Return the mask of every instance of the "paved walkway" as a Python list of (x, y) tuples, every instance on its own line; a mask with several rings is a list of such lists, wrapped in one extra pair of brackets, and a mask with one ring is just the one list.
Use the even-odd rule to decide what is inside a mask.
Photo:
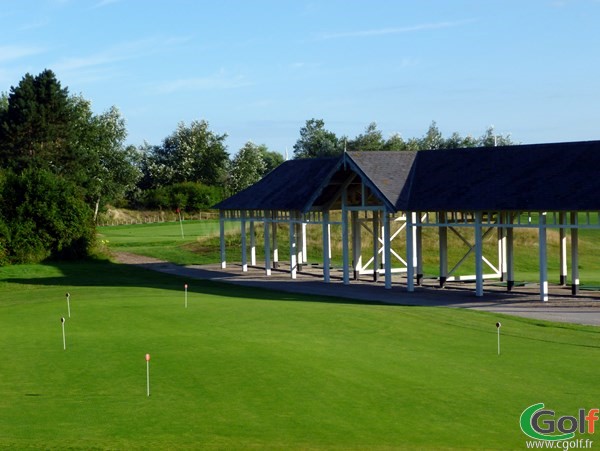
[(401, 277), (394, 276), (392, 289), (385, 289), (382, 281), (376, 283), (365, 280), (353, 281), (345, 286), (333, 271), (331, 284), (323, 283), (319, 270), (309, 270), (298, 274), (297, 280), (291, 280), (288, 271), (274, 271), (270, 277), (265, 276), (264, 269), (250, 267), (247, 273), (243, 273), (240, 265), (229, 265), (226, 270), (222, 270), (219, 265), (199, 265), (181, 266), (151, 258), (124, 253), (117, 253), (114, 258), (117, 262), (132, 264), (148, 269), (189, 278), (213, 280), (245, 286), (257, 287), (296, 293), (324, 296), (332, 296), (364, 301), (400, 305), (447, 307), (473, 309), (552, 321), (600, 326), (600, 293), (581, 291), (579, 296), (571, 297), (569, 288), (559, 287), (550, 287), (550, 301), (543, 303), (539, 300), (538, 286), (534, 284), (515, 288), (511, 293), (507, 293), (504, 288), (496, 284), (486, 283), (484, 287), (484, 296), (480, 298), (475, 297), (473, 284), (453, 283), (442, 289), (436, 287), (437, 281), (425, 281), (423, 287), (417, 287), (413, 293), (408, 293)]

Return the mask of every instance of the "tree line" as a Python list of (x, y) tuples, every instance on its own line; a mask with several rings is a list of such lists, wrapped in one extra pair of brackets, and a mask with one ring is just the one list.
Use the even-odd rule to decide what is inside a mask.
[[(224, 198), (253, 184), (284, 161), (282, 153), (270, 150), (265, 144), (246, 143), (230, 158), (226, 144), (227, 134), (214, 133), (205, 119), (178, 124), (174, 132), (155, 145), (144, 143), (138, 147), (126, 144), (127, 133), (125, 121), (115, 106), (100, 114), (93, 114), (90, 102), (81, 96), (70, 94), (50, 69), (35, 76), (27, 74), (7, 93), (0, 94), (0, 264), (41, 261), (47, 258), (77, 258), (87, 256), (94, 244), (96, 216), (108, 205), (145, 209), (184, 209), (191, 211), (207, 209)], [(374, 151), (385, 150), (393, 151), (500, 145), (512, 144), (509, 136), (496, 135), (491, 127), (479, 138), (463, 137), (456, 133), (445, 139), (433, 121), (424, 137), (405, 140), (398, 134), (385, 139), (374, 122), (363, 133), (352, 139), (337, 136), (326, 128), (323, 119), (310, 119), (300, 130), (300, 135), (293, 149), (294, 158), (337, 156), (346, 150)]]

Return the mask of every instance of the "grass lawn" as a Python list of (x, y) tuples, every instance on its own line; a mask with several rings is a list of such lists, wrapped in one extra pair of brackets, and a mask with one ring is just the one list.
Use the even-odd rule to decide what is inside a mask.
[[(198, 221), (168, 222), (136, 225), (110, 226), (98, 227), (98, 239), (108, 241), (107, 246), (112, 250), (136, 253), (153, 257), (179, 264), (201, 264), (212, 263), (220, 261), (218, 240), (219, 232), (219, 220), (204, 220)], [(235, 228), (233, 223), (226, 222), (226, 230), (230, 231)], [(214, 237), (217, 237), (217, 244), (214, 246)], [(209, 246), (205, 244), (210, 241), (213, 245)], [(181, 231), (183, 225), (183, 238)]]
[[(180, 224), (175, 222), (154, 224), (103, 227), (99, 228), (100, 239), (109, 240), (109, 247), (113, 250), (121, 250), (159, 258), (179, 264), (201, 264), (220, 262), (219, 229), (218, 221), (199, 221), (183, 221), (185, 238), (181, 238)], [(539, 272), (538, 239), (536, 230), (515, 229), (515, 280), (521, 281), (539, 282)], [(581, 230), (579, 244), (580, 257), (579, 262), (581, 286), (600, 286), (600, 230)], [(425, 276), (438, 276), (439, 265), (437, 229), (426, 227), (423, 231), (423, 254)], [(557, 230), (549, 230), (547, 246), (549, 282), (559, 283), (559, 242)], [(241, 242), (238, 223), (226, 222), (226, 257), (229, 262), (241, 262)], [(308, 250), (309, 262), (322, 262), (321, 226), (310, 225), (308, 229)], [(449, 251), (449, 270), (460, 260), (468, 249), (458, 237), (449, 231), (448, 235)], [(281, 224), (278, 229), (279, 257), (282, 262), (289, 261), (289, 234), (287, 225)], [(332, 229), (333, 265), (342, 266), (341, 227), (334, 225)], [(484, 253), (491, 262), (497, 264), (497, 243), (495, 234), (491, 233), (484, 242)], [(264, 254), (262, 225), (256, 225), (256, 243), (258, 260), (263, 262)], [(475, 274), (475, 261), (473, 253), (456, 274)], [(366, 261), (372, 254), (371, 238), (365, 234), (363, 238), (363, 257)], [(393, 247), (401, 255), (405, 255), (404, 234), (394, 241)], [(468, 239), (472, 239), (472, 231), (460, 230)], [(570, 252), (567, 263), (570, 268)], [(247, 246), (251, 243), (248, 237)]]
[[(331, 298), (316, 298), (184, 279), (106, 262), (0, 267), (0, 449), (427, 449), (458, 448), (523, 449), (526, 438), (518, 427), (519, 416), (526, 407), (542, 401), (559, 415), (576, 415), (579, 408), (596, 408), (600, 397), (596, 363), (600, 357), (600, 328), (570, 326), (455, 309), (368, 305)], [(66, 321), (67, 350), (63, 351), (60, 318), (67, 315), (65, 292), (70, 292), (72, 317)], [(502, 355), (497, 355), (495, 322), (502, 320)], [(151, 397), (146, 397), (146, 353), (150, 353)], [(188, 309), (184, 308), (183, 283), (190, 284)]]

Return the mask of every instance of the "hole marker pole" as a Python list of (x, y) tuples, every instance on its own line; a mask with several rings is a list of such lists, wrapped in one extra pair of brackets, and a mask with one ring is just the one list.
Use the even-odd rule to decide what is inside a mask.
[(65, 318), (61, 316), (62, 337), (63, 339), (63, 350), (66, 350), (66, 346), (65, 329)]
[(186, 284), (184, 285), (185, 293), (185, 308), (187, 308), (188, 304), (188, 284)]
[(497, 331), (497, 335), (498, 351), (498, 355), (500, 355), (500, 333), (501, 323), (499, 322), (496, 323)]
[(150, 394), (150, 381), (149, 368), (150, 354), (146, 354), (145, 359), (146, 357), (147, 369), (147, 395), (149, 398)]
[(68, 310), (68, 315), (69, 319), (71, 317), (70, 306), (70, 293), (67, 292), (66, 295)]

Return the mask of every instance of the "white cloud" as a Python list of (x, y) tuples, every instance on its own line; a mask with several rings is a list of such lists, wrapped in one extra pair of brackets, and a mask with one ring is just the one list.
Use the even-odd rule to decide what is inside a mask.
[(156, 92), (160, 94), (171, 94), (175, 92), (186, 91), (222, 90), (235, 89), (252, 85), (244, 76), (240, 75), (235, 76), (227, 75), (223, 71), (215, 75), (204, 77), (197, 77), (174, 80), (155, 84), (153, 87)]
[(322, 33), (316, 37), (319, 40), (324, 40), (346, 38), (355, 38), (379, 36), (385, 35), (409, 33), (430, 30), (449, 28), (460, 26), (473, 22), (473, 20), (467, 20), (463, 21), (455, 21), (419, 24), (411, 26), (401, 27), (389, 27), (376, 29), (345, 32)]
[(163, 38), (150, 38), (121, 43), (88, 55), (69, 57), (63, 58), (52, 64), (53, 69), (58, 73), (68, 75), (70, 78), (89, 82), (99, 80), (105, 80), (111, 78), (122, 72), (119, 63), (146, 57), (165, 51), (172, 47), (187, 41), (190, 38), (177, 38), (179, 37)]
[(17, 45), (7, 45), (3, 46), (0, 46), (0, 62), (4, 62), (12, 60), (18, 59), (37, 54), (41, 53), (42, 49), (38, 47), (27, 46)]

